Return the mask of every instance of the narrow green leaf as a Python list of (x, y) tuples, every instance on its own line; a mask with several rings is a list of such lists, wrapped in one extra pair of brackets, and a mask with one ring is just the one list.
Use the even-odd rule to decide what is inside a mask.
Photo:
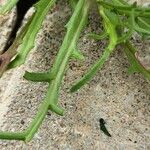
[(44, 19), (50, 8), (52, 8), (52, 7), (56, 1), (57, 0), (40, 0), (39, 2), (35, 4), (36, 12), (34, 17), (29, 27), (28, 26), (28, 31), (26, 33), (24, 37), (21, 45), (18, 51), (18, 54), (16, 58), (11, 62), (9, 67), (12, 68), (22, 65), (25, 61), (27, 57), (27, 56), (30, 51), (34, 46), (35, 39), (38, 32), (42, 25)]
[(127, 19), (128, 25), (128, 30), (126, 34), (122, 33), (125, 35), (122, 36), (121, 34), (120, 37), (118, 39), (118, 44), (123, 42), (124, 43), (131, 38), (134, 31), (135, 19), (135, 17), (134, 8), (131, 12), (131, 14), (128, 20)]
[(74, 49), (72, 53), (72, 57), (78, 60), (82, 60), (81, 61), (85, 60), (85, 58), (83, 54), (82, 54), (80, 50), (78, 50)]
[(141, 32), (145, 34), (150, 36), (150, 18), (137, 17), (136, 23), (135, 30), (141, 33)]
[(19, 0), (8, 0), (8, 1), (4, 6), (0, 6), (0, 15), (3, 15), (10, 11), (11, 11), (11, 10), (16, 4)]
[(36, 82), (51, 82), (49, 81), (53, 79), (53, 77), (52, 79), (49, 73), (32, 73), (34, 72), (31, 73), (26, 71), (24, 77), (25, 79)]
[(17, 51), (18, 46), (22, 43), (23, 38), (27, 31), (29, 26), (30, 25), (32, 20), (34, 16), (34, 12), (33, 14), (27, 23), (22, 29), (15, 40), (14, 41), (12, 45), (10, 47), (4, 54), (0, 55), (1, 64), (0, 67), (0, 78), (6, 70), (9, 69), (9, 65), (12, 59), (12, 58), (16, 56), (18, 52)]
[(118, 17), (114, 12), (107, 9), (104, 9), (104, 11), (106, 15), (110, 20), (112, 24), (116, 27), (118, 26), (119, 22)]
[(111, 16), (112, 15), (107, 15), (110, 13), (105, 14), (106, 12), (102, 6), (100, 6), (99, 9), (100, 13), (103, 18), (104, 26), (105, 24), (105, 29), (110, 38), (110, 40), (109, 44), (104, 51), (104, 52), (100, 58), (91, 68), (75, 85), (73, 85), (70, 91), (70, 92), (74, 92), (81, 88), (84, 85), (89, 81), (91, 80), (93, 76), (97, 73), (97, 71), (103, 67), (103, 65), (113, 51), (117, 43), (117, 37), (116, 28), (116, 24), (113, 24), (113, 22), (111, 18), (110, 20)]
[[(124, 45), (125, 49), (124, 49), (130, 63), (131, 63), (132, 69), (132, 73), (134, 71), (139, 72), (144, 75), (144, 77), (148, 79), (149, 81), (150, 79), (150, 71), (145, 68), (136, 57), (135, 54), (136, 50), (135, 49), (131, 44), (130, 42), (126, 42)], [(131, 72), (131, 69), (130, 70)]]
[(100, 34), (91, 33), (87, 34), (88, 37), (96, 40), (101, 40), (105, 39), (108, 35), (105, 31), (103, 33), (99, 35)]
[(70, 4), (73, 9), (74, 10), (79, 0), (69, 0)]

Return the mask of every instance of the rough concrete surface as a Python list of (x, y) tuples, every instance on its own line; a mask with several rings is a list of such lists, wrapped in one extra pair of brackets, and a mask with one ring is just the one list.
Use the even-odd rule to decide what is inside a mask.
[[(0, 150), (63, 150), (150, 150), (150, 85), (140, 74), (129, 75), (127, 72), (129, 65), (121, 47), (114, 51), (113, 55), (110, 58), (105, 64), (102, 70), (99, 71), (91, 82), (85, 86), (79, 91), (74, 94), (69, 94), (69, 89), (74, 82), (82, 76), (95, 60), (101, 55), (106, 43), (105, 41), (97, 41), (86, 38), (86, 34), (93, 31), (97, 32), (101, 32), (99, 16), (94, 11), (90, 16), (90, 22), (81, 37), (78, 46), (86, 57), (85, 62), (78, 62), (74, 60), (71, 60), (63, 82), (60, 97), (60, 104), (66, 111), (64, 116), (60, 117), (53, 113), (49, 112), (37, 133), (31, 141), (26, 144), (21, 141), (12, 141), (0, 140)], [(35, 47), (30, 54), (26, 63), (20, 67), (9, 71), (0, 79), (0, 130), (6, 131), (21, 131), (27, 127), (34, 117), (37, 112), (39, 106), (46, 94), (47, 84), (43, 83), (35, 83), (24, 80), (23, 77), (25, 70), (32, 71), (45, 71), (49, 69), (53, 63), (66, 31), (64, 26), (70, 17), (71, 11), (66, 0), (60, 0), (51, 13), (49, 12), (37, 37)], [(11, 21), (14, 15), (14, 10), (10, 15), (0, 20), (0, 42), (2, 48), (11, 28)], [(138, 37), (133, 40), (139, 50), (145, 51), (141, 55), (141, 60), (147, 64), (150, 60), (150, 48), (149, 41), (142, 43)], [(99, 121), (100, 118), (104, 118), (107, 127), (112, 136), (113, 137), (108, 137), (100, 130)]]

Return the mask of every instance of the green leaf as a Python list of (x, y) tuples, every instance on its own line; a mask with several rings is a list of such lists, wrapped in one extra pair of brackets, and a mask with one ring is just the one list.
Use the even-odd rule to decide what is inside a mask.
[(109, 45), (105, 48), (104, 52), (100, 58), (100, 59), (96, 61), (88, 72), (74, 85), (72, 87), (70, 91), (70, 92), (74, 92), (81, 88), (84, 85), (89, 81), (91, 80), (93, 76), (97, 73), (97, 71), (103, 67), (103, 65), (113, 51), (117, 43), (117, 37), (116, 28), (116, 24), (114, 24), (112, 19), (109, 18), (111, 18), (109, 14), (113, 15), (110, 13), (108, 13), (108, 9), (106, 14), (106, 12), (102, 6), (100, 6), (99, 9), (100, 13), (103, 18), (104, 26), (105, 24), (105, 29), (107, 33), (109, 36), (110, 40)]
[(118, 5), (123, 6), (129, 6), (129, 5), (126, 1), (122, 0), (112, 0), (112, 1), (114, 5), (117, 5), (120, 6)]
[(97, 40), (101, 40), (105, 39), (108, 35), (105, 31), (101, 34), (99, 34), (91, 33), (87, 34), (87, 37)]
[[(120, 35), (120, 37), (118, 39), (118, 45), (120, 43), (124, 43), (131, 38), (134, 31), (135, 19), (135, 17), (134, 8), (131, 13), (129, 18), (126, 20), (124, 21), (128, 23), (127, 24), (128, 29), (127, 33), (124, 33), (124, 31), (120, 34), (124, 34), (122, 35), (124, 36)], [(126, 25), (125, 23), (124, 26), (122, 24), (123, 28), (126, 28), (125, 24)]]
[(0, 55), (1, 62), (0, 69), (0, 78), (6, 70), (9, 69), (9, 65), (12, 59), (12, 58), (16, 56), (18, 52), (17, 51), (18, 46), (22, 43), (23, 38), (27, 31), (29, 26), (30, 25), (33, 18), (35, 14), (32, 14), (32, 15), (28, 22), (27, 23), (22, 29), (19, 33), (17, 37), (14, 41), (12, 45), (10, 47), (4, 54)]
[(118, 16), (113, 12), (107, 9), (104, 9), (104, 11), (106, 15), (110, 20), (112, 24), (116, 27), (117, 27), (119, 23)]
[(69, 0), (70, 4), (73, 9), (74, 10), (79, 0)]
[(136, 23), (135, 30), (141, 33), (141, 32), (150, 36), (150, 18), (137, 17)]
[[(26, 72), (25, 77), (26, 78), (33, 81), (42, 81), (45, 77), (45, 79), (49, 84), (46, 96), (37, 114), (31, 124), (25, 131), (21, 132), (0, 132), (0, 139), (7, 139), (12, 140), (10, 139), (17, 140), (22, 140), (27, 142), (31, 140), (41, 124), (47, 113), (49, 109), (53, 112), (58, 113), (56, 114), (62, 115), (64, 114), (64, 110), (60, 107), (58, 105), (59, 92), (66, 69), (66, 67), (68, 64), (70, 58), (73, 53), (74, 49), (74, 45), (78, 45), (77, 44), (78, 39), (79, 41), (80, 35), (86, 24), (90, 7), (92, 6), (91, 4), (91, 0), (79, 0), (79, 1), (70, 20), (70, 22), (67, 28), (67, 32), (61, 47), (58, 53), (54, 64), (52, 68), (46, 73), (32, 73)], [(41, 3), (42, 7), (46, 4)]]
[(117, 5), (110, 2), (107, 2), (103, 0), (97, 0), (98, 3), (104, 7), (110, 10), (114, 10), (118, 12), (119, 14), (124, 15), (130, 16), (132, 10), (134, 7), (135, 12), (135, 16), (140, 16), (148, 18), (150, 17), (150, 8), (137, 6), (133, 5), (119, 5), (121, 4)]
[(109, 57), (112, 52), (112, 49), (108, 48), (110, 47), (107, 47), (102, 55), (98, 61), (96, 62), (95, 63), (87, 73), (74, 85), (72, 87), (70, 90), (70, 92), (74, 92), (78, 90), (79, 89), (89, 81), (91, 80), (93, 76), (97, 73), (97, 71), (103, 67), (103, 65), (105, 62)]
[(127, 56), (129, 61), (131, 64), (131, 68), (129, 70), (130, 73), (137, 72), (141, 72), (139, 73), (143, 74), (146, 79), (150, 80), (150, 71), (145, 68), (136, 57), (135, 54), (136, 50), (135, 49), (130, 42), (126, 42), (124, 45), (125, 49), (124, 50)]
[(4, 6), (0, 6), (0, 15), (3, 15), (10, 11), (16, 4), (19, 0), (8, 0), (8, 1)]
[(72, 53), (72, 57), (78, 60), (82, 60), (81, 61), (85, 60), (85, 58), (83, 54), (82, 54), (80, 50), (74, 49)]
[(21, 45), (18, 51), (18, 54), (16, 58), (10, 63), (9, 68), (13, 68), (21, 65), (25, 62), (26, 59), (28, 54), (30, 51), (34, 46), (35, 39), (38, 32), (42, 25), (44, 19), (50, 8), (52, 8), (52, 7), (56, 1), (57, 0), (40, 0), (39, 2), (35, 4), (36, 11), (32, 21), (28, 28), (28, 29), (24, 37)]
[(49, 73), (31, 73), (26, 71), (24, 77), (27, 81), (28, 80), (36, 82), (49, 82), (53, 79)]

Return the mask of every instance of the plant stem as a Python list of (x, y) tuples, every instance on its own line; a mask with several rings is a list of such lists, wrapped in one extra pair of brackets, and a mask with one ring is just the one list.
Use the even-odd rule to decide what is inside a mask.
[(110, 41), (108, 47), (105, 48), (104, 52), (101, 57), (91, 68), (75, 85), (73, 85), (70, 91), (73, 92), (77, 91), (79, 89), (85, 84), (92, 79), (93, 76), (97, 73), (98, 69), (101, 69), (102, 68), (105, 61), (107, 60), (114, 49), (117, 43), (117, 35), (116, 30), (114, 24), (112, 24), (109, 17), (105, 15), (104, 8), (101, 6), (99, 8), (101, 16), (102, 15), (104, 22), (106, 32), (109, 36), (110, 37)]
[[(98, 0), (98, 3), (100, 3), (100, 5), (104, 6), (106, 8), (110, 9), (114, 9), (118, 11), (118, 13), (122, 14), (126, 14), (126, 15), (130, 16), (131, 12), (131, 11), (133, 8), (133, 6), (129, 6), (123, 5), (124, 6), (121, 5), (117, 6), (119, 5), (114, 5), (111, 3), (106, 2), (102, 0)], [(134, 8), (135, 12), (135, 16), (139, 16), (147, 18), (149, 18), (150, 14), (150, 8), (145, 8), (138, 7)]]
[[(49, 85), (46, 97), (43, 102), (37, 114), (29, 127), (23, 132), (11, 133), (13, 132), (0, 132), (0, 137), (1, 139), (5, 139), (12, 140), (12, 139), (19, 140), (23, 140), (27, 142), (31, 140), (35, 133), (38, 129), (46, 115), (48, 110), (49, 109), (56, 113), (60, 115), (63, 115), (63, 109), (58, 107), (57, 105), (58, 101), (59, 93), (60, 88), (66, 68), (66, 66), (74, 51), (75, 45), (78, 40), (83, 29), (85, 27), (88, 16), (88, 14), (91, 4), (91, 0), (80, 0), (77, 5), (73, 15), (70, 20), (69, 22), (70, 22), (67, 29), (67, 33), (65, 37), (64, 41), (61, 47), (53, 67), (51, 71), (49, 71), (48, 75), (46, 72), (46, 78), (49, 74), (49, 79), (48, 81)], [(34, 76), (35, 78), (37, 74), (33, 73), (28, 73), (28, 71), (25, 75), (25, 78), (29, 79), (33, 79)], [(57, 65), (58, 62), (61, 65)], [(55, 75), (53, 79), (52, 75)]]

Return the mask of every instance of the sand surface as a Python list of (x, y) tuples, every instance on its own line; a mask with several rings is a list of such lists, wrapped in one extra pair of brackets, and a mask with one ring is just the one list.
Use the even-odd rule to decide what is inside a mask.
[[(26, 144), (21, 141), (10, 141), (0, 140), (0, 150), (53, 150), (150, 150), (150, 84), (140, 74), (129, 75), (127, 72), (129, 65), (122, 48), (118, 48), (104, 65), (103, 69), (99, 71), (90, 83), (85, 86), (79, 91), (73, 94), (68, 93), (72, 84), (84, 74), (94, 61), (96, 61), (102, 53), (106, 43), (105, 41), (97, 41), (86, 38), (86, 34), (93, 31), (97, 32), (101, 31), (100, 19), (95, 11), (90, 16), (90, 21), (87, 27), (84, 31), (81, 37), (78, 45), (79, 49), (83, 52), (86, 57), (85, 62), (78, 62), (71, 59), (63, 83), (60, 96), (60, 105), (65, 108), (65, 114), (62, 118), (53, 113), (49, 112), (37, 133), (32, 140), (32, 141)], [(26, 63), (20, 67), (9, 71), (0, 79), (0, 130), (6, 131), (21, 131), (26, 129), (36, 114), (39, 106), (46, 94), (47, 84), (43, 83), (35, 83), (24, 80), (23, 77), (25, 70), (32, 71), (38, 71), (42, 72), (48, 70), (53, 63), (66, 31), (65, 25), (70, 17), (71, 11), (66, 0), (60, 0), (55, 7), (52, 12), (49, 12), (37, 37), (35, 47), (31, 52)], [(12, 21), (14, 16), (14, 10), (10, 15), (0, 20), (0, 41), (1, 47), (3, 47), (11, 28)], [(141, 56), (141, 60), (147, 64), (150, 62), (150, 46), (149, 41), (142, 43), (137, 36), (134, 41), (139, 50), (142, 50)], [(107, 124), (106, 125), (112, 137), (108, 137), (100, 130), (99, 123), (99, 118), (104, 118)], [(148, 1), (143, 1), (147, 3)]]

